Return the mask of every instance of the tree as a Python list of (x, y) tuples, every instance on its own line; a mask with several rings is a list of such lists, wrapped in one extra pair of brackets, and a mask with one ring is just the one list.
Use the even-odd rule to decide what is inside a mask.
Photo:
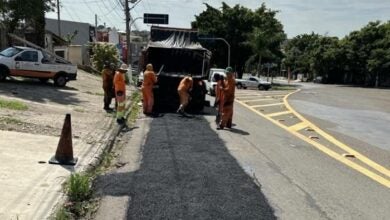
[(98, 43), (90, 45), (92, 46), (92, 52), (93, 54), (91, 58), (94, 67), (100, 72), (102, 71), (105, 62), (107, 62), (117, 64), (119, 57), (118, 51), (115, 45), (110, 44), (106, 43)]
[(34, 42), (40, 46), (44, 47), (45, 21), (45, 13), (53, 9), (55, 5), (54, 0), (31, 0), (27, 1), (21, 0), (12, 0), (6, 1), (2, 0), (0, 4), (0, 9), (3, 8), (2, 16), (9, 33), (14, 33), (17, 28), (20, 27), (20, 23), (24, 22), (24, 29), (28, 26), (32, 27), (34, 31), (34, 36), (33, 38)]
[(313, 33), (310, 35), (304, 34), (289, 40), (284, 49), (286, 57), (285, 60), (285, 65), (290, 66), (296, 71), (309, 73), (309, 78), (314, 78), (321, 75), (328, 83), (351, 83), (371, 86), (385, 84), (390, 85), (390, 21), (384, 23), (378, 22), (371, 22), (360, 30), (351, 32), (348, 36), (340, 40), (335, 37), (321, 36)]
[[(239, 73), (241, 75), (249, 58), (253, 56), (256, 49), (253, 48), (254, 44), (249, 43), (253, 32), (256, 28), (260, 31), (264, 31), (268, 33), (273, 37), (276, 30), (284, 34), (282, 25), (275, 18), (276, 12), (266, 8), (264, 4), (257, 10), (254, 11), (239, 5), (232, 7), (223, 2), (220, 10), (212, 7), (206, 3), (206, 10), (195, 17), (195, 21), (191, 23), (193, 28), (198, 28), (201, 34), (206, 35), (209, 37), (221, 37), (227, 40), (231, 46), (231, 64)], [(219, 66), (226, 66), (226, 46), (219, 42), (206, 42), (203, 44), (213, 52), (213, 57), (211, 62)], [(269, 48), (271, 52), (275, 52), (275, 49), (281, 44), (273, 41), (275, 45), (270, 43), (268, 46), (274, 46), (274, 48)]]
[(390, 49), (390, 21), (382, 24), (378, 21), (374, 22), (371, 22), (361, 29), (362, 30), (352, 32), (344, 39), (344, 43), (346, 50), (348, 59), (347, 61), (351, 77), (351, 81), (360, 84), (368, 85), (372, 86), (376, 84), (377, 77), (382, 79), (384, 81), (389, 78)]

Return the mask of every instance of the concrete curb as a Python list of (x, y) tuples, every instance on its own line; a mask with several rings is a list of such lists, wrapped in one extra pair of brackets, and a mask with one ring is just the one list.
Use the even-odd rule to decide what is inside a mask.
[[(102, 145), (101, 150), (96, 158), (96, 160), (92, 161), (85, 170), (81, 170), (81, 171), (88, 172), (100, 165), (103, 159), (103, 153), (106, 152), (108, 153), (111, 152), (115, 142), (116, 138), (120, 133), (121, 131), (125, 126), (125, 124), (118, 125), (116, 122), (114, 117), (113, 122), (112, 120), (113, 125), (108, 136), (107, 142), (103, 144)], [(125, 119), (127, 120), (128, 117), (130, 113), (131, 101), (130, 99), (126, 104), (126, 108)]]

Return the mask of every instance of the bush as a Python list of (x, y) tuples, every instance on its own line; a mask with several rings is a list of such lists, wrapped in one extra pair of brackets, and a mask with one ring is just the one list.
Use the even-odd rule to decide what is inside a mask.
[(114, 45), (106, 43), (96, 43), (91, 45), (92, 47), (92, 54), (93, 54), (91, 58), (92, 62), (94, 68), (100, 72), (102, 71), (104, 64), (105, 61), (109, 61), (108, 62), (117, 64), (119, 57), (117, 48)]

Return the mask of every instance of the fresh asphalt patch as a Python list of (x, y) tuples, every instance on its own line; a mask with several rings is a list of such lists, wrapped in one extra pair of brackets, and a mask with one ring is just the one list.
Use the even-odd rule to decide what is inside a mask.
[[(219, 138), (217, 132), (210, 127), (210, 123), (202, 116), (198, 115), (193, 119), (179, 117), (175, 114), (165, 114), (164, 117), (151, 119), (144, 143), (140, 148), (141, 160), (139, 168), (128, 172), (113, 172), (99, 177), (100, 194), (104, 197), (115, 197), (120, 198), (129, 197), (126, 216), (127, 219), (268, 219), (276, 219), (274, 212), (258, 185), (243, 169), (229, 152), (223, 140)], [(230, 132), (246, 133), (236, 128)], [(142, 120), (137, 123), (148, 123)]]

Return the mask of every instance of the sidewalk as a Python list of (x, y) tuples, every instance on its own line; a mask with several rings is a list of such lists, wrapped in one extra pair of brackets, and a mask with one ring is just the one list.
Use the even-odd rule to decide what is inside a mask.
[[(108, 114), (102, 110), (103, 100), (100, 77), (91, 75), (79, 70), (78, 80), (69, 83), (67, 88), (63, 89), (56, 88), (51, 85), (43, 85), (33, 82), (18, 82), (14, 81), (2, 83), (0, 90), (0, 98), (7, 100), (16, 100), (28, 105), (28, 110), (20, 112), (14, 110), (0, 109), (0, 118), (7, 122), (0, 122), (0, 160), (3, 164), (0, 168), (0, 187), (2, 192), (0, 196), (0, 220), (16, 219), (20, 220), (27, 219), (45, 219), (52, 213), (58, 202), (64, 200), (64, 195), (62, 191), (62, 185), (71, 172), (86, 170), (90, 164), (96, 162), (101, 153), (117, 132), (119, 127), (116, 123), (112, 114)], [(55, 153), (66, 113), (71, 113), (72, 117), (73, 150), (74, 156), (79, 158), (76, 166), (62, 166), (48, 164), (48, 161)]]

